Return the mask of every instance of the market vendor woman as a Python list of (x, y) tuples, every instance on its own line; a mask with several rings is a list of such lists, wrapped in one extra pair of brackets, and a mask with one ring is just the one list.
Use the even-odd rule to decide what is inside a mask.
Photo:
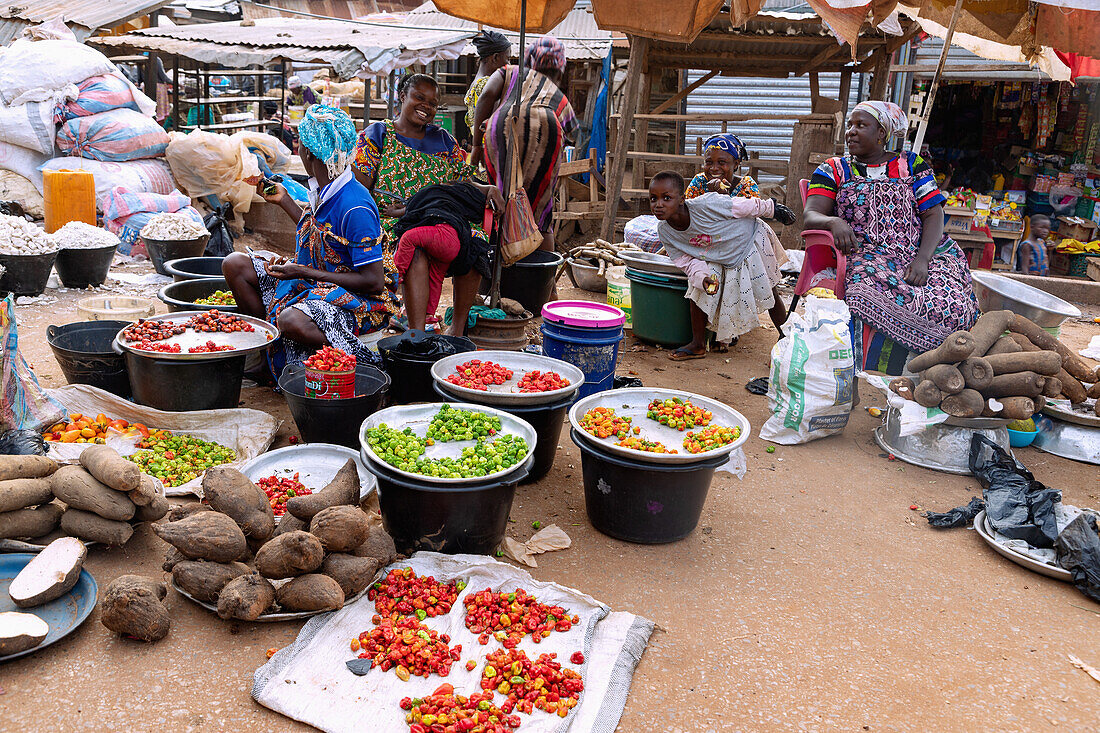
[(273, 375), (278, 376), (284, 363), (297, 363), (326, 344), (355, 355), (362, 364), (375, 362), (379, 358), (359, 342), (357, 336), (380, 329), (397, 310), (395, 269), (385, 267), (379, 213), (367, 189), (355, 179), (349, 165), (356, 143), (356, 131), (350, 116), (338, 109), (323, 105), (311, 105), (299, 126), (299, 155), (310, 178), (309, 203), (302, 210), (280, 185), (263, 194), (266, 200), (281, 207), (298, 224), (295, 259), (270, 261), (241, 253), (228, 255), (222, 268), (241, 312), (276, 323), (282, 334), (281, 348), (269, 354)]
[(847, 254), (844, 298), (852, 314), (853, 345), (865, 369), (900, 375), (910, 355), (937, 348), (953, 331), (971, 328), (979, 313), (967, 261), (960, 247), (944, 233), (943, 197), (930, 166), (913, 152), (891, 153), (884, 148), (890, 137), (907, 129), (906, 113), (890, 102), (870, 101), (858, 104), (849, 115), (846, 138), (849, 156), (830, 158), (813, 173), (804, 212), (805, 230), (830, 230), (838, 248)]

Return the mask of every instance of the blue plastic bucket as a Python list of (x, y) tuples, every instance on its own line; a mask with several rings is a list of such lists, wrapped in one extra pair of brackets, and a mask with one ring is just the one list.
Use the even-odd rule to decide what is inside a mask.
[[(578, 399), (597, 392), (613, 389), (619, 344), (623, 335), (623, 322), (625, 318), (621, 310), (602, 304), (558, 301), (545, 306), (543, 310), (543, 353), (550, 357), (560, 359), (574, 365), (585, 373), (585, 383), (577, 392)], [(585, 325), (584, 310), (590, 307), (595, 311), (589, 325)], [(556, 306), (561, 313), (571, 308), (571, 312), (563, 318), (553, 312)]]

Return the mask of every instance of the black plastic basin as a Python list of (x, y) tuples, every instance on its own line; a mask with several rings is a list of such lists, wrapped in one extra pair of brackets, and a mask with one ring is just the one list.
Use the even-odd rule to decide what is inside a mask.
[(304, 396), (305, 368), (301, 365), (287, 365), (280, 376), (279, 386), (283, 393), (302, 440), (307, 443), (319, 442), (336, 444), (359, 450), (359, 432), (363, 420), (380, 408), (390, 385), (390, 377), (384, 372), (370, 365), (356, 365), (355, 397), (348, 399), (321, 399)]
[[(448, 354), (424, 356), (413, 353), (404, 353), (397, 350), (404, 341), (424, 335), (420, 332), (410, 331), (404, 334), (383, 338), (378, 343), (378, 350), (382, 360), (384, 369), (392, 380), (387, 404), (396, 405), (435, 400), (431, 370), (434, 363)], [(451, 343), (454, 348), (453, 353), (461, 353), (475, 351), (478, 347), (469, 338), (443, 335), (439, 337)]]
[(246, 355), (224, 358), (193, 360), (174, 360), (141, 355), (126, 351), (125, 356), (133, 397), (137, 403), (165, 411), (189, 411), (234, 408), (239, 405)]
[(126, 398), (131, 396), (129, 377), (124, 358), (113, 350), (112, 344), (117, 332), (130, 325), (130, 321), (85, 321), (62, 325), (51, 325), (47, 327), (47, 339), (55, 357), (69, 384), (87, 384)]
[(211, 235), (207, 234), (197, 238), (186, 240), (156, 240), (142, 237), (147, 252), (156, 272), (162, 275), (169, 275), (164, 266), (167, 261), (183, 258), (196, 258), (202, 256)]
[(62, 284), (67, 288), (83, 288), (102, 285), (105, 280), (118, 245), (105, 247), (84, 249), (63, 249), (58, 252), (54, 265)]
[(224, 278), (204, 278), (175, 282), (165, 285), (158, 293), (159, 299), (166, 304), (171, 312), (190, 311), (201, 311), (218, 310), (222, 312), (238, 312), (237, 306), (196, 304), (195, 300), (207, 297), (219, 290), (226, 291), (230, 289), (227, 282)]
[(170, 260), (164, 263), (164, 269), (176, 282), (204, 278), (223, 278), (222, 265), (224, 257), (202, 257), (189, 257)]
[(10, 292), (17, 296), (36, 296), (42, 294), (45, 289), (51, 271), (57, 256), (57, 251), (43, 254), (33, 255), (16, 255), (0, 254), (0, 264), (6, 269), (0, 277), (0, 293)]

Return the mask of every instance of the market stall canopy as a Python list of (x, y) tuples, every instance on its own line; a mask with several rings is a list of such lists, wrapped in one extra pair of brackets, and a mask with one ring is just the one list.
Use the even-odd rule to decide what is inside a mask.
[[(600, 60), (606, 57), (611, 48), (614, 36), (625, 39), (622, 35), (599, 27), (593, 14), (589, 9), (577, 7), (572, 9), (560, 23), (548, 32), (561, 41), (565, 48), (567, 60), (588, 61)], [(472, 33), (478, 31), (478, 24), (441, 12), (430, 1), (402, 15), (410, 26), (468, 30)], [(487, 26), (483, 26), (490, 30), (498, 30), (506, 35), (513, 44), (513, 53), (518, 52), (518, 32)], [(470, 43), (464, 51), (465, 55), (477, 54), (474, 46)]]
[(411, 65), (458, 58), (467, 42), (474, 35), (474, 30), (442, 30), (408, 27), (397, 19), (387, 23), (299, 18), (262, 18), (253, 20), (143, 29), (120, 36), (98, 37), (90, 40), (96, 45), (179, 55), (201, 62), (236, 68), (265, 64), (280, 59), (309, 63), (328, 63), (341, 78), (379, 76)]
[(22, 34), (26, 28), (58, 18), (64, 21), (78, 39), (82, 40), (96, 30), (102, 28), (111, 28), (159, 9), (169, 4), (170, 0), (57, 0), (21, 0), (0, 5), (0, 46), (5, 45)]
[[(591, 0), (591, 7), (599, 28), (657, 39), (688, 41), (693, 40), (723, 8), (724, 0)], [(436, 7), (443, 12), (473, 22), (516, 31), (520, 30), (521, 8), (526, 5), (526, 33), (547, 33), (564, 20), (575, 4), (575, 0), (436, 0)], [(730, 16), (740, 19), (739, 13), (751, 12), (750, 16), (760, 9), (760, 0), (734, 0)]]

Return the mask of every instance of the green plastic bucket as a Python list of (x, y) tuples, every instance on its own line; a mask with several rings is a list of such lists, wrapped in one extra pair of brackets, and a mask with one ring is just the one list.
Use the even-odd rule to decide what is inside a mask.
[(647, 272), (627, 268), (626, 276), (631, 282), (631, 308), (633, 335), (642, 341), (669, 347), (678, 347), (691, 342), (692, 336), (689, 303), (685, 296), (688, 286), (686, 277)]

